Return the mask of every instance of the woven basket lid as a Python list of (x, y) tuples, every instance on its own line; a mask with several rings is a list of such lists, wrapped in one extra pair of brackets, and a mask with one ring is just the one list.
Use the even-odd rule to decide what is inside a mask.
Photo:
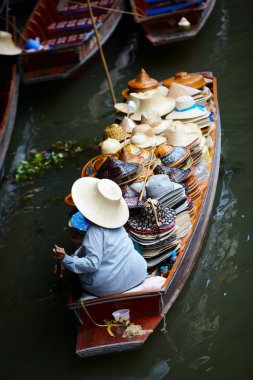
[(126, 132), (125, 131), (119, 124), (114, 123), (112, 124), (107, 126), (104, 130), (104, 131), (103, 135), (104, 139), (110, 138), (115, 139), (121, 141), (125, 139)]
[(138, 75), (137, 75), (136, 79), (134, 79), (128, 82), (128, 87), (131, 92), (140, 92), (149, 90), (154, 89), (158, 87), (158, 81), (150, 77), (143, 68), (142, 68)]
[(172, 77), (164, 80), (162, 83), (165, 86), (169, 88), (173, 81), (174, 82), (187, 86), (189, 86), (197, 89), (202, 87), (205, 86), (205, 82), (204, 77), (200, 74), (190, 74), (186, 72), (178, 72), (180, 73), (176, 73), (175, 76)]

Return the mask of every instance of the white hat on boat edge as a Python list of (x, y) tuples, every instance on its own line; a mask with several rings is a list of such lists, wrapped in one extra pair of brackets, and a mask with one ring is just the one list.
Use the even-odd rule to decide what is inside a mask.
[(181, 96), (176, 99), (176, 106), (175, 110), (168, 115), (167, 114), (166, 119), (180, 120), (185, 119), (189, 119), (199, 117), (206, 116), (210, 113), (206, 110), (206, 108), (196, 103), (192, 97), (187, 95), (183, 95), (185, 96)]
[(14, 44), (11, 33), (4, 31), (0, 31), (0, 55), (6, 55), (8, 56), (21, 54), (22, 50)]
[(83, 177), (85, 178), (80, 178), (74, 182), (71, 192), (74, 203), (78, 209), (88, 220), (101, 227), (114, 229), (123, 226), (127, 221), (129, 217), (129, 209), (122, 195), (122, 192), (119, 186), (111, 180), (107, 179), (101, 179), (90, 177)]

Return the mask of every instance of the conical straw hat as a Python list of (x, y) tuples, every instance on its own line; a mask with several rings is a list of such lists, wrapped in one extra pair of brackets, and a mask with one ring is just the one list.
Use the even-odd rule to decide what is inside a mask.
[(22, 51), (21, 49), (14, 44), (11, 33), (4, 31), (0, 31), (0, 55), (6, 55), (10, 56), (13, 55), (17, 55), (21, 53)]
[(187, 86), (174, 82), (172, 82), (171, 86), (170, 86), (168, 95), (173, 98), (175, 99), (181, 96), (187, 95), (192, 96), (199, 94), (201, 94), (201, 91), (197, 89)]
[(134, 79), (128, 82), (128, 87), (131, 92), (141, 92), (153, 89), (157, 87), (158, 87), (158, 81), (150, 77), (143, 68), (142, 68), (138, 75), (137, 75), (136, 79)]
[(167, 79), (166, 79), (162, 82), (164, 86), (169, 87), (171, 86), (172, 82), (180, 83), (181, 84), (195, 88), (200, 88), (204, 86), (205, 86), (206, 83), (203, 76), (200, 74), (190, 74), (186, 72), (180, 72), (175, 74), (175, 76)]

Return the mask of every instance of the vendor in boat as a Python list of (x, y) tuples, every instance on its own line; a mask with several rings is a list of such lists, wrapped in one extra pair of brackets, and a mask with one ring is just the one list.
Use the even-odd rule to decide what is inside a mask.
[(77, 179), (72, 187), (72, 197), (75, 204), (82, 216), (87, 229), (81, 247), (77, 249), (73, 255), (68, 255), (63, 248), (56, 246), (53, 250), (53, 254), (54, 258), (62, 263), (64, 267), (75, 273), (79, 276), (83, 289), (93, 295), (98, 296), (103, 296), (126, 291), (138, 285), (143, 282), (147, 274), (147, 265), (145, 259), (135, 249), (132, 241), (125, 230), (123, 226), (127, 221), (129, 216), (129, 212), (128, 207), (122, 195), (120, 187), (113, 181), (106, 179), (99, 179), (91, 177)]

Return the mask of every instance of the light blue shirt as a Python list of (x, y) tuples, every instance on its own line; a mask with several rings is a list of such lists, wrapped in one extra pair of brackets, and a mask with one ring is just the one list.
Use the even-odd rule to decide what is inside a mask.
[(83, 241), (82, 245), (72, 256), (66, 255), (62, 261), (63, 265), (70, 270), (78, 274), (82, 285), (85, 290), (90, 293), (97, 296), (103, 296), (126, 291), (140, 284), (145, 279), (147, 272), (147, 264), (145, 260), (135, 249), (132, 241), (123, 227), (112, 229), (103, 228), (96, 225), (92, 224), (88, 229)]

